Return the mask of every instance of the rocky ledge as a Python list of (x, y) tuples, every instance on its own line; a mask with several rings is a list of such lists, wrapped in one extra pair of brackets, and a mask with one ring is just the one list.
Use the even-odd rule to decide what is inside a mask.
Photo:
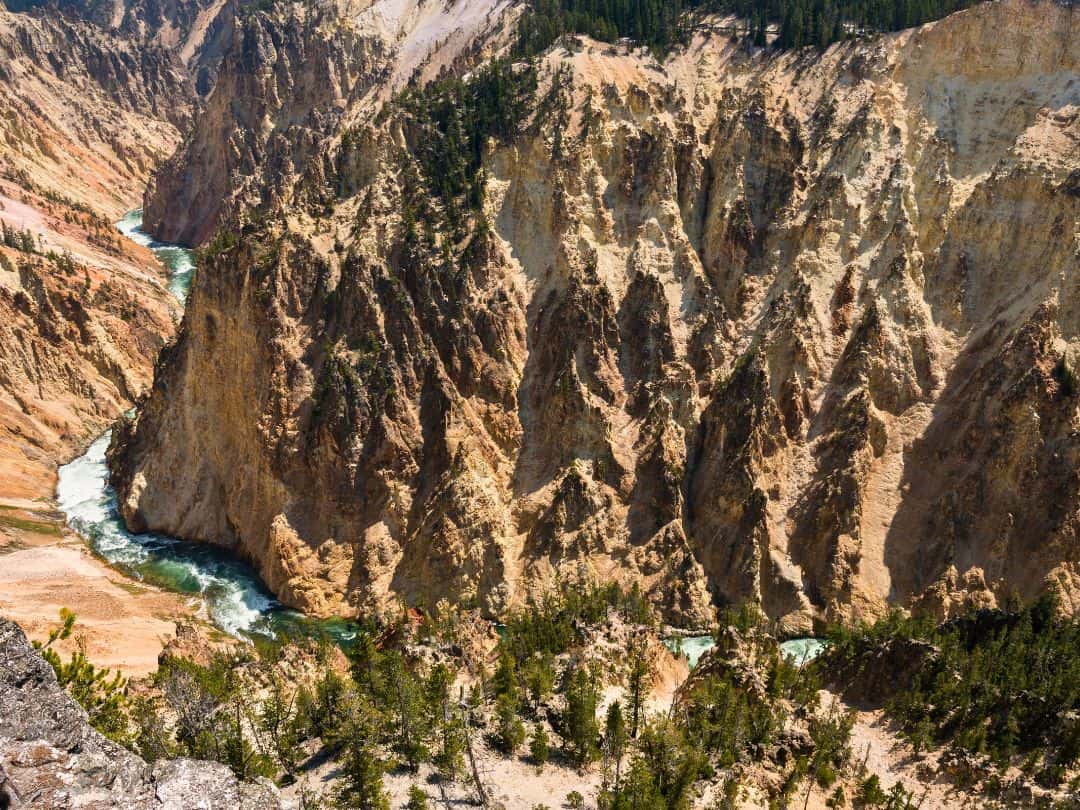
[(130, 810), (147, 808), (206, 809), (220, 808), (260, 810), (282, 807), (276, 788), (267, 782), (241, 783), (223, 764), (181, 759), (149, 764), (90, 728), (86, 712), (59, 686), (51, 666), (35, 650), (17, 625), (0, 617), (0, 808), (124, 808)]

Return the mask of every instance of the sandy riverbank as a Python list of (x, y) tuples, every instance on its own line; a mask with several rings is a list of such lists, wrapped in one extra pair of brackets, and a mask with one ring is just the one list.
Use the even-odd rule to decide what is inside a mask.
[(198, 606), (183, 597), (131, 581), (93, 556), (81, 538), (64, 527), (60, 515), (40, 504), (38, 509), (12, 508), (13, 502), (0, 500), (0, 614), (17, 622), (31, 639), (43, 639), (56, 623), (59, 611), (64, 606), (77, 613), (76, 633), (60, 649), (65, 654), (78, 643), (95, 665), (117, 668), (129, 676), (148, 674), (156, 668), (158, 655), (164, 644), (173, 634), (175, 619), (192, 615)]

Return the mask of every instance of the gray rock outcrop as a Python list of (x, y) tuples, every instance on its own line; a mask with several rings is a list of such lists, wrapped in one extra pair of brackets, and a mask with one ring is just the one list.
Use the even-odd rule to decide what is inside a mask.
[(0, 808), (77, 808), (140, 810), (153, 808), (221, 810), (260, 810), (282, 807), (276, 788), (267, 782), (242, 783), (223, 764), (183, 759), (148, 763), (95, 731), (89, 724), (87, 713), (59, 686), (53, 671), (16, 624), (0, 617)]

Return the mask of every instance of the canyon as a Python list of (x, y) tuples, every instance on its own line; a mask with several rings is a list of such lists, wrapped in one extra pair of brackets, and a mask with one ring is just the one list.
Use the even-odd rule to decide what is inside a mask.
[[(437, 786), (443, 801), (538, 809), (548, 801), (609, 806), (678, 770), (687, 781), (662, 806), (766, 807), (798, 797), (802, 806), (888, 806), (883, 790), (937, 807), (1046, 805), (1077, 800), (1072, 691), (1037, 673), (1075, 673), (1080, 567), (1080, 381), (1080, 55), (1075, 4), (1050, 0), (992, 0), (892, 34), (837, 26), (828, 47), (781, 47), (791, 21), (742, 20), (687, 1), (679, 36), (601, 41), (567, 28), (539, 46), (526, 35), (543, 5), (500, 0), (108, 0), (9, 0), (0, 33), (0, 807), (307, 807), (351, 802), (368, 781), (379, 806), (412, 804), (418, 784)], [(970, 726), (985, 735), (952, 739), (933, 724), (945, 683), (967, 711), (1002, 704)], [(610, 709), (621, 702), (633, 716), (621, 785)], [(554, 761), (532, 750), (538, 734), (550, 734)], [(584, 694), (584, 732), (568, 720)], [(1000, 662), (1030, 661), (1023, 679)], [(117, 726), (96, 699), (115, 699)]]
[(174, 334), (181, 310), (167, 288), (168, 272), (148, 251), (117, 232), (115, 222), (138, 202), (150, 171), (180, 144), (180, 130), (189, 124), (193, 107), (184, 67), (163, 50), (147, 48), (84, 20), (41, 13), (2, 12), (0, 16), (0, 217), (7, 238), (0, 247), (0, 613), (39, 638), (55, 621), (60, 607), (71, 607), (82, 616), (80, 635), (97, 662), (145, 673), (154, 668), (162, 637), (172, 633), (172, 616), (189, 610), (176, 596), (133, 585), (90, 555), (82, 538), (67, 530), (63, 515), (55, 508), (56, 466), (77, 456), (148, 388), (159, 351)]
[(167, 50), (93, 22), (49, 11), (22, 13), (0, 11), (0, 389), (0, 807), (267, 808), (280, 805), (274, 785), (239, 781), (225, 765), (181, 759), (148, 763), (96, 731), (86, 710), (58, 683), (57, 674), (26, 637), (42, 644), (64, 608), (79, 614), (78, 631), (50, 646), (65, 656), (80, 654), (128, 676), (152, 673), (178, 619), (194, 614), (198, 606), (174, 593), (129, 579), (91, 552), (85, 539), (66, 527), (65, 515), (56, 508), (57, 465), (71, 461), (147, 391), (159, 352), (173, 338), (180, 315), (175, 268), (163, 265), (148, 247), (149, 237), (133, 242), (135, 221), (125, 215), (138, 203), (151, 170), (176, 149), (196, 103), (187, 68)]
[(109, 456), (129, 526), (219, 545), (251, 561), (280, 600), (313, 615), (390, 616), (399, 601), (430, 606), (446, 599), (496, 615), (563, 582), (638, 582), (669, 623), (707, 627), (718, 605), (755, 601), (790, 634), (834, 620), (878, 617), (893, 603), (939, 615), (1055, 589), (1070, 612), (1077, 603), (1076, 292), (1080, 116), (1075, 8), (1017, 0), (981, 4), (918, 28), (808, 52), (750, 53), (723, 18), (705, 18), (688, 44), (665, 57), (576, 36), (542, 56), (514, 126), (479, 145), (470, 210), (431, 169), (431, 120), (445, 70), (482, 77), (485, 61), (508, 50), (518, 8), (481, 0), (446, 6), (420, 3), (281, 7), (243, 17), (185, 143), (151, 180), (145, 202), (148, 229), (160, 238), (206, 246), (179, 337), (159, 362), (152, 390), (136, 416), (118, 430)]

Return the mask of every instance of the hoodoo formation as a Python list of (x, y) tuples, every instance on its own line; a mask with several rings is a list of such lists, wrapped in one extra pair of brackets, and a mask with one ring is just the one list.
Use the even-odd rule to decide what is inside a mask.
[[(519, 7), (465, 0), (453, 5), (287, 8), (246, 20), (189, 138), (152, 181), (145, 205), (152, 233), (208, 246), (179, 343), (163, 360), (150, 398), (113, 452), (124, 512), (130, 524), (225, 546), (252, 561), (281, 600), (318, 615), (390, 612), (396, 603), (474, 602), (492, 617), (563, 580), (638, 582), (670, 622), (707, 625), (716, 605), (753, 601), (794, 630), (815, 620), (877, 616), (891, 603), (933, 602), (942, 617), (971, 598), (1033, 597), (1049, 585), (1076, 599), (1077, 524), (1072, 271), (1077, 269), (1078, 173), (1076, 12), (1057, 3), (988, 2), (914, 30), (807, 51), (750, 52), (722, 20), (696, 26), (687, 44), (664, 57), (578, 38), (556, 46), (532, 64), (489, 61), (506, 47)], [(465, 85), (434, 78), (452, 71), (473, 77)]]

